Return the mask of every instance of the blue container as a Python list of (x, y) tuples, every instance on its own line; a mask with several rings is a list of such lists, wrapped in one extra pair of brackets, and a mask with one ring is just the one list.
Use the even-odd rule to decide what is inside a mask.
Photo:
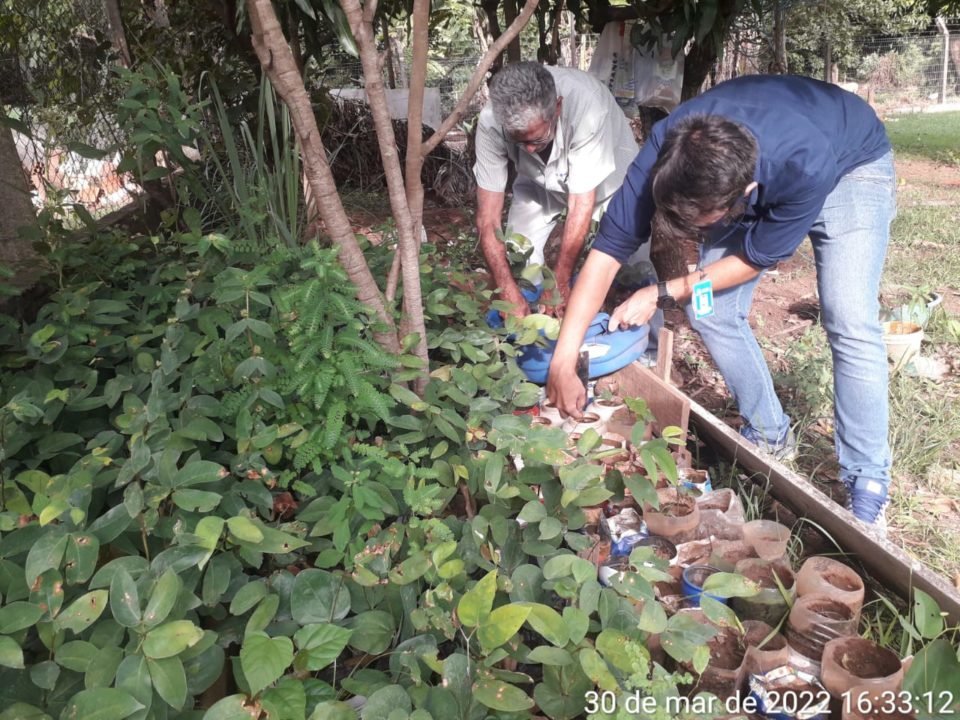
[(693, 565), (684, 569), (681, 579), (681, 587), (685, 602), (688, 607), (700, 607), (700, 597), (704, 595), (724, 604), (728, 602), (727, 598), (704, 593), (702, 589), (704, 583), (708, 577), (722, 571), (711, 566), (705, 565)]

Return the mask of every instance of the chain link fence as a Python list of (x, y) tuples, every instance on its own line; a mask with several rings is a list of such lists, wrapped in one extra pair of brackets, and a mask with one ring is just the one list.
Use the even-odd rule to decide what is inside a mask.
[(867, 94), (875, 104), (885, 107), (911, 107), (960, 101), (960, 32), (954, 32), (946, 40), (942, 34), (933, 34), (868, 40), (862, 43), (859, 64), (846, 69), (849, 79), (859, 84), (861, 94)]
[(15, 31), (5, 33), (0, 45), (0, 104), (5, 116), (12, 120), (14, 141), (36, 205), (82, 203), (95, 218), (127, 205), (140, 190), (129, 175), (116, 172), (123, 138), (115, 120), (113, 109), (116, 95), (113, 52), (108, 37), (103, 3), (96, 0), (80, 0), (58, 3), (36, 3), (29, 0), (11, 0), (6, 3), (4, 22)]

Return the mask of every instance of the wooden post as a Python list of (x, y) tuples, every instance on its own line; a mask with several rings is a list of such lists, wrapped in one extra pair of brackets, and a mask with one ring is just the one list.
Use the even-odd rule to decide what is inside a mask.
[(661, 328), (658, 337), (658, 343), (656, 373), (658, 377), (668, 384), (672, 384), (671, 377), (673, 347), (674, 337), (673, 332), (665, 328)]

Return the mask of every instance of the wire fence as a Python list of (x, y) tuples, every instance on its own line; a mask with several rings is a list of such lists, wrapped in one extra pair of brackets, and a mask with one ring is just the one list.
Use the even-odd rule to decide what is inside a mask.
[(862, 86), (861, 93), (866, 93), (877, 105), (892, 106), (915, 106), (960, 100), (960, 35), (954, 34), (945, 41), (944, 36), (937, 34), (924, 35), (868, 40), (862, 43), (859, 62), (846, 70), (850, 79)]

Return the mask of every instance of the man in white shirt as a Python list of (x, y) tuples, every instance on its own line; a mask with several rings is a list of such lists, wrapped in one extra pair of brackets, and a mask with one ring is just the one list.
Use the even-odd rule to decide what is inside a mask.
[[(600, 215), (620, 185), (638, 149), (627, 120), (610, 92), (593, 75), (574, 69), (542, 66), (531, 61), (508, 65), (491, 80), (490, 102), (480, 114), (477, 131), (475, 176), (479, 187), (476, 220), (481, 248), (502, 299), (512, 303), (515, 316), (524, 317), (530, 310), (510, 270), (504, 244), (498, 239), (510, 162), (517, 171), (507, 223), (508, 234), (516, 233), (525, 237), (534, 248), (528, 264), (544, 265), (544, 247), (561, 214), (566, 211), (558, 258), (553, 268), (560, 296), (557, 313), (561, 313), (569, 293), (570, 278), (591, 225)], [(645, 244), (644, 258), (631, 258), (631, 264), (649, 257), (649, 244)]]

